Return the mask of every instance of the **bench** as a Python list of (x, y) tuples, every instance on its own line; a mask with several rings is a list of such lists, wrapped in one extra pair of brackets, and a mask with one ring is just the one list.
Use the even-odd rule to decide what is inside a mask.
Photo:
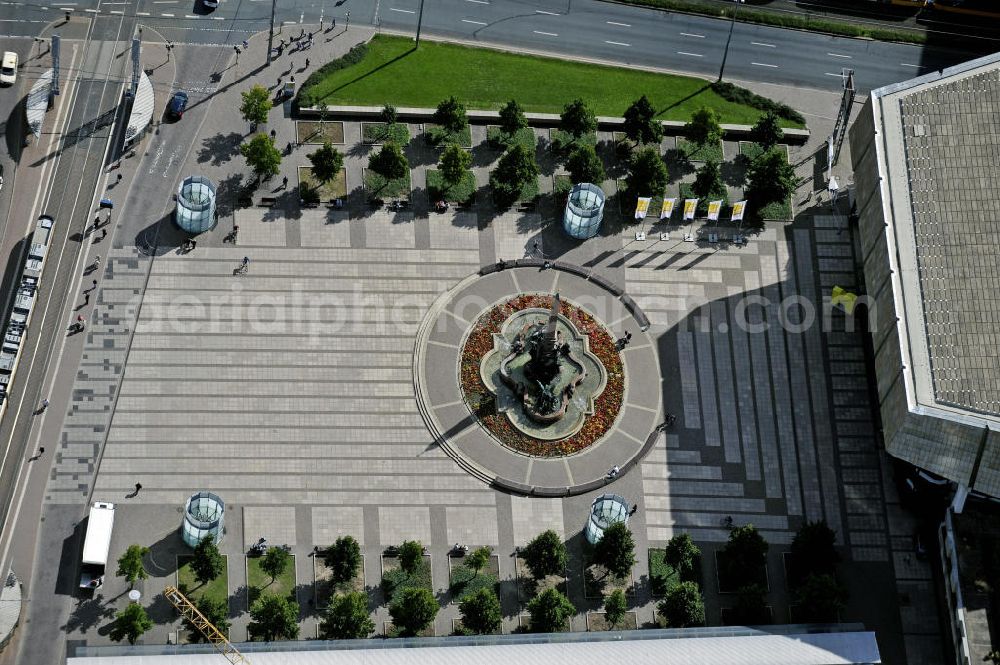
[(259, 207), (273, 207), (277, 201), (277, 197), (270, 197), (266, 196), (261, 198), (259, 205)]

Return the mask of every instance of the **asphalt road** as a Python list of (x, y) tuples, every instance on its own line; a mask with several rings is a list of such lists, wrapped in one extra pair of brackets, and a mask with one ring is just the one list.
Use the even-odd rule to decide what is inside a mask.
[[(964, 61), (970, 55), (925, 47), (851, 39), (674, 13), (593, 0), (425, 0), (422, 23), (424, 34), (714, 76), (719, 74), (728, 41), (729, 49), (724, 76), (734, 79), (771, 82), (823, 89), (840, 88), (842, 67), (854, 68), (860, 91), (907, 79), (924, 72)], [(0, 33), (34, 35), (45, 23), (60, 20), (64, 8), (79, 14), (134, 16), (138, 22), (155, 28), (164, 38), (178, 43), (233, 44), (269, 26), (271, 4), (265, 0), (222, 0), (218, 10), (208, 11), (196, 0), (80, 0), (76, 2), (22, 3), (5, 0), (0, 3)], [(345, 22), (349, 11), (353, 22), (415, 32), (421, 0), (278, 0), (275, 24), (317, 23), (321, 17)]]

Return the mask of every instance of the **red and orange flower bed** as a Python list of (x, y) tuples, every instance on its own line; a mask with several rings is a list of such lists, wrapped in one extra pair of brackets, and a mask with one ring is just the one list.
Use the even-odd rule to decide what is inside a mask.
[(475, 323), (462, 350), (460, 366), (460, 380), (466, 402), (476, 411), (480, 421), (490, 433), (505, 445), (524, 454), (541, 457), (556, 457), (574, 454), (599, 441), (614, 424), (621, 409), (624, 389), (624, 370), (619, 352), (610, 333), (587, 312), (564, 300), (561, 306), (561, 314), (573, 323), (579, 331), (589, 336), (589, 349), (603, 364), (607, 377), (605, 389), (595, 400), (595, 413), (586, 418), (581, 429), (573, 435), (559, 441), (544, 441), (530, 437), (512, 425), (506, 415), (493, 409), (478, 409), (479, 406), (492, 399), (492, 395), (480, 376), (480, 365), (486, 354), (493, 349), (493, 333), (499, 333), (505, 321), (516, 312), (531, 308), (550, 309), (553, 298), (549, 295), (518, 295), (493, 307), (483, 313)]

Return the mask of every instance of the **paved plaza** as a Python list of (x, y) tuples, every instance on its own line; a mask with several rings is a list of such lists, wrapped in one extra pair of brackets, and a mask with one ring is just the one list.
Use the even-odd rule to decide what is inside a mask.
[[(586, 630), (586, 611), (600, 610), (601, 601), (585, 597), (579, 544), (591, 501), (604, 490), (621, 494), (639, 506), (631, 521), (639, 555), (631, 604), (641, 625), (655, 621), (646, 552), (678, 533), (689, 533), (704, 551), (703, 581), (710, 626), (736, 598), (719, 593), (712, 554), (727, 539), (726, 521), (755, 524), (770, 543), (768, 601), (778, 622), (788, 621), (789, 602), (781, 556), (804, 521), (824, 519), (837, 531), (852, 598), (841, 619), (878, 628), (884, 661), (939, 662), (935, 632), (903, 631), (933, 594), (929, 570), (909, 557), (912, 521), (900, 511), (873, 428), (861, 333), (845, 330), (845, 319), (822, 304), (833, 286), (856, 289), (852, 234), (845, 217), (824, 212), (765, 227), (744, 246), (682, 241), (685, 227), (645, 225), (650, 240), (637, 242), (632, 228), (609, 223), (601, 236), (577, 245), (565, 240), (551, 208), (495, 214), (481, 209), (427, 215), (415, 193), (415, 211), (303, 209), (283, 194), (278, 207), (225, 211), (217, 228), (199, 238), (197, 250), (184, 255), (171, 247), (165, 231), (155, 252), (141, 252), (127, 239), (110, 250), (83, 352), (46, 496), (48, 506), (83, 506), (90, 496), (119, 504), (112, 553), (115, 558), (133, 541), (152, 546), (152, 577), (141, 586), (158, 625), (143, 638), (147, 644), (182, 638), (171, 608), (153, 599), (165, 585), (176, 583), (176, 555), (185, 551), (176, 533), (187, 496), (208, 489), (227, 501), (227, 533), (221, 549), (227, 554), (234, 640), (246, 639), (244, 549), (260, 537), (292, 547), (305, 639), (316, 636), (312, 551), (348, 534), (361, 542), (379, 633), (388, 617), (378, 588), (382, 550), (405, 539), (420, 539), (430, 554), (434, 586), (443, 606), (434, 626), (438, 635), (450, 634), (458, 610), (448, 593), (448, 551), (454, 543), (492, 546), (499, 557), (505, 632), (515, 628), (523, 608), (510, 585), (515, 576), (514, 550), (545, 529), (553, 529), (571, 544), (567, 594), (580, 610), (571, 627)], [(436, 300), (487, 265), (528, 255), (536, 239), (547, 256), (579, 267), (624, 290), (652, 323), (630, 354), (642, 359), (630, 371), (650, 378), (630, 399), (648, 416), (640, 431), (628, 431), (630, 443), (646, 441), (662, 414), (678, 414), (676, 426), (655, 436), (649, 454), (607, 486), (567, 498), (529, 497), (493, 489), (450, 458), (426, 427), (415, 393), (418, 332)], [(102, 610), (82, 602), (65, 627), (70, 638), (104, 644)], [(190, 154), (183, 167), (223, 182), (242, 171), (237, 158), (209, 159)], [(360, 182), (365, 153), (358, 123), (346, 122), (345, 136), (349, 190)], [(518, 268), (518, 288), (549, 293), (562, 272)], [(609, 446), (584, 472), (597, 479), (618, 457)], [(295, 130), (279, 106), (271, 119), (282, 144)], [(428, 159), (412, 159), (414, 192), (424, 191)], [(602, 321), (617, 335), (631, 323), (626, 312), (609, 312)], [(457, 370), (428, 353), (429, 371), (457, 379)], [(120, 602), (121, 580), (109, 578), (100, 602)], [(309, 147), (300, 147), (282, 169), (304, 164)], [(213, 119), (203, 133), (225, 137), (225, 121)], [(240, 226), (238, 246), (221, 241), (235, 223)], [(251, 261), (246, 275), (233, 274), (245, 255)], [(486, 184), (486, 170), (477, 165), (477, 183)], [(574, 478), (574, 461), (558, 462)], [(473, 127), (474, 140), (481, 142), (485, 128)]]

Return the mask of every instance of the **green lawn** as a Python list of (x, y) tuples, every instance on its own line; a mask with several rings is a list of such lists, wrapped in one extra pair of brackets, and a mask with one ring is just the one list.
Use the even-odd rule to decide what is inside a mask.
[(402, 123), (395, 123), (390, 125), (383, 122), (362, 122), (362, 128), (363, 142), (369, 144), (376, 144), (388, 142), (393, 142), (401, 146), (406, 146), (410, 140), (410, 135), (407, 125)]
[(228, 558), (223, 554), (223, 558), (227, 563), (226, 567), (218, 578), (208, 583), (201, 585), (196, 581), (190, 567), (190, 563), (193, 557), (189, 556), (178, 556), (178, 569), (177, 576), (178, 588), (194, 603), (205, 596), (218, 601), (224, 601), (228, 599)]
[(460, 181), (453, 185), (446, 187), (440, 171), (433, 169), (428, 169), (426, 176), (427, 188), (433, 201), (442, 199), (448, 202), (465, 203), (469, 201), (474, 197), (476, 189), (475, 176), (471, 170), (467, 170)]
[(471, 128), (468, 124), (458, 132), (449, 132), (444, 128), (432, 123), (426, 123), (424, 126), (425, 135), (430, 143), (435, 146), (446, 146), (453, 143), (470, 150), (472, 146)]
[[(346, 197), (347, 193), (346, 169), (342, 168), (332, 180), (319, 185), (320, 202), (328, 202), (340, 198)], [(312, 177), (312, 171), (310, 167), (298, 166), (298, 176), (300, 184), (315, 184)]]
[(722, 142), (708, 143), (700, 145), (682, 138), (678, 138), (677, 143), (677, 150), (686, 155), (689, 160), (695, 162), (715, 161), (717, 163), (721, 163), (724, 158)]
[(654, 73), (426, 41), (414, 50), (413, 39), (377, 34), (370, 43), (367, 54), (361, 62), (332, 72), (326, 77), (301, 91), (300, 95), (330, 104), (351, 104), (381, 106), (388, 100), (399, 106), (434, 108), (442, 100), (454, 95), (470, 109), (497, 109), (514, 97), (526, 111), (559, 113), (567, 103), (582, 95), (597, 115), (622, 116), (629, 104), (644, 93), (660, 112), (657, 118), (688, 121), (693, 112), (704, 106), (717, 110), (723, 123), (753, 124), (762, 113), (758, 109), (724, 100), (709, 88), (709, 82), (698, 78)]
[(536, 138), (533, 130), (529, 127), (522, 128), (512, 135), (507, 134), (498, 126), (489, 126), (487, 129), (487, 140), (490, 145), (496, 148), (505, 150), (519, 144), (524, 146), (531, 151), (534, 151), (536, 144)]
[(393, 594), (404, 588), (413, 587), (418, 587), (433, 591), (431, 563), (429, 556), (423, 556), (416, 570), (411, 576), (401, 569), (399, 557), (382, 556), (382, 563), (383, 572), (382, 579), (382, 588), (387, 602), (391, 602)]
[(272, 582), (270, 576), (259, 568), (262, 557), (247, 557), (247, 571), (249, 592), (248, 597), (248, 604), (252, 605), (262, 592), (278, 595), (286, 595), (290, 600), (295, 601), (295, 588), (296, 584), (295, 571), (295, 560), (293, 555), (287, 568), (282, 575)]
[(363, 171), (364, 185), (369, 200), (380, 199), (409, 198), (411, 190), (410, 172), (408, 170), (404, 177), (396, 180), (386, 180), (386, 178), (366, 167)]

